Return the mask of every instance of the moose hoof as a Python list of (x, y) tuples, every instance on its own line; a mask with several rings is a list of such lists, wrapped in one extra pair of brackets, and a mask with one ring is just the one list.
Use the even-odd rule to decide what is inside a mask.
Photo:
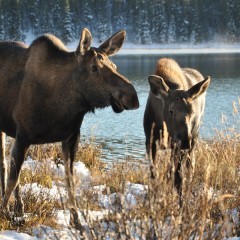
[(22, 201), (16, 201), (14, 207), (15, 216), (18, 217), (23, 217), (24, 215), (24, 205)]
[(77, 210), (73, 208), (71, 208), (70, 211), (70, 226), (71, 226), (78, 230), (79, 230), (82, 234), (84, 229), (80, 222)]

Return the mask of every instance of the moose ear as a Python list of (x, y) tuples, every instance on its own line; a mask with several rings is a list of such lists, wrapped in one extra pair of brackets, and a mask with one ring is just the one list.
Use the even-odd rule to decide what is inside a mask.
[(120, 49), (121, 48), (126, 36), (126, 31), (122, 30), (113, 35), (107, 40), (98, 47), (101, 49), (109, 56), (116, 54)]
[(150, 86), (151, 92), (156, 96), (161, 98), (163, 97), (167, 97), (168, 95), (169, 88), (165, 82), (160, 76), (154, 75), (150, 75), (148, 78), (148, 79)]
[(187, 92), (188, 98), (188, 100), (192, 101), (193, 100), (200, 96), (202, 94), (206, 91), (209, 85), (211, 78), (208, 76), (207, 78), (191, 87)]
[(92, 40), (92, 36), (90, 32), (87, 28), (84, 28), (82, 31), (81, 38), (78, 46), (76, 52), (78, 53), (76, 54), (84, 55), (90, 48)]

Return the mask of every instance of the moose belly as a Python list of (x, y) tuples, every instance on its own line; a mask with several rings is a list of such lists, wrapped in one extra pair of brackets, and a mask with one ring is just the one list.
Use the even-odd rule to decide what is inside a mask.
[(69, 127), (68, 129), (64, 128), (66, 129), (58, 128), (46, 129), (42, 131), (35, 131), (27, 133), (28, 137), (27, 137), (31, 145), (32, 144), (42, 144), (49, 143), (60, 142), (68, 140), (76, 131), (80, 131), (80, 128), (74, 129), (73, 129)]
[(18, 133), (25, 137), (29, 142), (31, 144), (40, 144), (58, 142), (65, 141), (78, 131), (80, 131), (80, 127), (82, 122), (82, 116), (81, 118), (77, 118), (71, 119), (69, 122), (69, 119), (64, 119), (60, 120), (52, 119), (52, 122), (50, 119), (43, 121), (25, 121), (18, 125)]

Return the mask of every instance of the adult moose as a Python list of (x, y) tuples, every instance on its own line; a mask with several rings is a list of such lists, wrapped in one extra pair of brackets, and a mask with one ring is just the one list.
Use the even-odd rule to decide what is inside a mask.
[[(191, 160), (193, 156), (193, 152), (199, 132), (200, 121), (204, 111), (205, 103), (205, 94), (210, 82), (210, 77), (204, 78), (197, 70), (188, 68), (181, 68), (173, 59), (163, 58), (158, 61), (156, 69), (156, 75), (149, 76), (150, 91), (144, 115), (144, 128), (146, 139), (146, 151), (149, 156), (154, 162), (157, 155), (157, 149), (164, 149), (171, 148), (175, 166), (175, 185), (180, 192), (182, 179), (180, 174), (181, 162), (184, 156)], [(154, 174), (151, 166), (151, 175), (154, 179)]]
[[(2, 146), (1, 151), (0, 170), (3, 201), (3, 209), (7, 210), (10, 196), (14, 190), (19, 204), (19, 211), (24, 210), (19, 194), (19, 187), (18, 183), (19, 175), (27, 150), (31, 144), (38, 144), (58, 142), (62, 142), (63, 157), (65, 162), (66, 181), (72, 222), (76, 227), (80, 227), (76, 210), (76, 203), (73, 188), (73, 163), (80, 136), (80, 128), (85, 114), (92, 111), (96, 108), (103, 108), (111, 105), (114, 112), (119, 113), (124, 110), (137, 109), (139, 105), (137, 94), (129, 80), (117, 72), (116, 66), (107, 57), (113, 55), (121, 48), (126, 35), (125, 31), (119, 31), (103, 43), (97, 48), (91, 47), (92, 36), (89, 30), (85, 28), (82, 32), (79, 44), (75, 52), (69, 52), (60, 40), (53, 35), (47, 34), (34, 40), (29, 47), (20, 42), (0, 42), (0, 120), (1, 142)], [(4, 155), (4, 136), (3, 132), (15, 139), (12, 155), (9, 178), (6, 184), (6, 161)]]

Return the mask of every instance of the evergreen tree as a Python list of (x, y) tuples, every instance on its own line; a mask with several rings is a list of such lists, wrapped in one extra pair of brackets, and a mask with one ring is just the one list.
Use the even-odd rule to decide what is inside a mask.
[(62, 41), (66, 43), (74, 40), (73, 37), (74, 28), (72, 22), (72, 14), (70, 10), (70, 7), (69, 0), (65, 0), (64, 3), (64, 13), (62, 19)]
[(124, 0), (118, 0), (120, 1), (116, 1), (112, 6), (111, 19), (112, 27), (112, 31), (115, 32), (116, 32), (122, 29), (127, 29), (128, 24), (127, 21), (127, 2)]
[(170, 18), (169, 26), (168, 30), (168, 34), (167, 39), (168, 39), (168, 43), (175, 43), (176, 41), (176, 23), (174, 15), (171, 15)]
[[(92, 1), (83, 1), (79, 7), (80, 12), (78, 13), (77, 18), (79, 19), (81, 28), (87, 28), (91, 30), (89, 31), (95, 32), (97, 27), (95, 26), (96, 22), (96, 16), (95, 11), (97, 11), (97, 10), (94, 6), (94, 0), (90, 0)], [(77, 30), (80, 31), (81, 29)]]
[(24, 40), (25, 36), (32, 33), (35, 37), (47, 32), (53, 33), (62, 39), (66, 43), (79, 38), (81, 30), (85, 27), (89, 28), (94, 36), (94, 40), (104, 41), (108, 37), (115, 32), (124, 29), (127, 31), (127, 41), (137, 44), (162, 43), (186, 43), (190, 42), (194, 44), (212, 41), (221, 41), (235, 43), (239, 42), (240, 38), (240, 0), (231, 0), (227, 1), (223, 0), (160, 0), (155, 0), (151, 1), (145, 0), (103, 0), (99, 1), (91, 0), (86, 1), (82, 0), (7, 0), (9, 1), (0, 0), (0, 39)]
[(112, 31), (111, 16), (112, 4), (110, 0), (106, 0), (104, 1), (96, 1), (94, 8), (95, 8), (96, 17), (95, 21), (96, 27), (95, 29), (97, 37), (99, 41), (100, 44), (102, 42), (111, 35)]
[(2, 3), (4, 2), (1, 0), (0, 1), (0, 40), (3, 40), (5, 38), (5, 34), (4, 19), (4, 15)]
[(166, 2), (164, 1), (159, 2), (158, 0), (157, 0), (153, 2), (155, 3), (150, 5), (152, 19), (151, 20), (151, 29), (152, 41), (155, 43), (166, 43), (167, 39), (168, 26), (165, 5)]
[(25, 8), (26, 10), (24, 13), (24, 18), (27, 19), (26, 24), (31, 31), (35, 36), (39, 36), (41, 32), (42, 34), (40, 23), (40, 11), (39, 7), (40, 3), (40, 0), (25, 0), (23, 3), (25, 7), (22, 6), (22, 8)]
[[(204, 15), (205, 7), (204, 9), (204, 4), (202, 4), (201, 0), (192, 0), (192, 15), (191, 22), (190, 35), (191, 43), (194, 44), (198, 43), (205, 42), (207, 37), (208, 37), (208, 30), (206, 26), (204, 29), (204, 21), (205, 23)], [(199, 11), (196, 11), (196, 9), (199, 9)]]
[(176, 14), (176, 24), (177, 22), (176, 29), (176, 41), (180, 43), (188, 43), (189, 41), (190, 36), (189, 31), (190, 33), (191, 17), (191, 13), (192, 11), (190, 1), (189, 2), (184, 0), (180, 0), (176, 2), (175, 7), (178, 14)]
[(2, 18), (5, 27), (4, 31), (5, 35), (4, 37), (5, 39), (14, 40), (24, 40), (25, 37), (23, 33), (24, 32), (23, 30), (22, 21), (21, 23), (22, 18), (20, 10), (20, 4), (18, 0), (8, 0), (10, 1), (6, 2), (3, 1), (1, 6), (5, 15), (3, 19)]
[(236, 43), (239, 38), (239, 29), (236, 27), (238, 26), (237, 21), (236, 21), (239, 15), (239, 12), (236, 12), (237, 5), (234, 0), (230, 0), (226, 2), (226, 11), (228, 16), (229, 16), (226, 27), (227, 37), (228, 35), (228, 41), (232, 42), (234, 43), (235, 41)]
[(150, 14), (149, 16), (148, 11), (149, 1), (147, 0), (142, 0), (140, 4), (139, 11), (139, 33), (141, 40), (141, 44), (151, 44), (152, 42), (151, 36), (150, 23), (151, 19), (150, 18)]

